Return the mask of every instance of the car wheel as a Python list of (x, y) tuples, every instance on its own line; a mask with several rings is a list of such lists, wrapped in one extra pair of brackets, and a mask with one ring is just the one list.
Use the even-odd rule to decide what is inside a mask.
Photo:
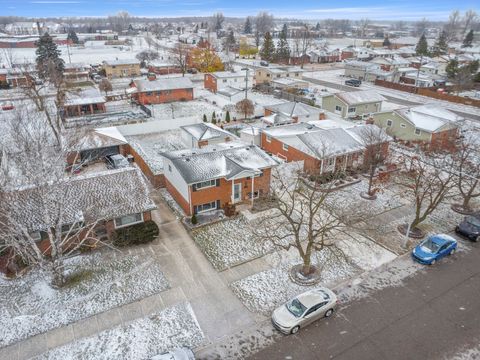
[(327, 318), (331, 316), (332, 315), (334, 311), (333, 309), (329, 309), (325, 314), (325, 318), (326, 316)]
[(455, 253), (456, 249), (452, 249), (449, 254), (449, 255), (453, 255)]
[(295, 334), (299, 331), (300, 327), (301, 326), (294, 326), (296, 327), (292, 328), (290, 333), (293, 334)]
[(430, 265), (434, 265), (436, 262), (435, 258), (434, 260), (431, 261)]

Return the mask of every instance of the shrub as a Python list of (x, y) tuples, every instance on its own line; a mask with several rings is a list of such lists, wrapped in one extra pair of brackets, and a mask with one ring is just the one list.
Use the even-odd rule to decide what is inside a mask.
[(198, 223), (198, 220), (195, 214), (193, 214), (191, 218), (191, 222), (194, 226), (195, 225)]
[(228, 124), (231, 120), (230, 117), (230, 114), (228, 110), (227, 109), (225, 120)]
[(217, 122), (215, 118), (212, 118), (212, 119), (211, 123), (214, 124), (218, 123)]
[(120, 247), (124, 246), (140, 244), (144, 244), (153, 241), (159, 234), (159, 230), (157, 224), (153, 221), (146, 221), (146, 222), (122, 228), (116, 230), (113, 236), (113, 244)]
[(206, 114), (203, 114), (203, 122), (207, 122), (207, 118)]

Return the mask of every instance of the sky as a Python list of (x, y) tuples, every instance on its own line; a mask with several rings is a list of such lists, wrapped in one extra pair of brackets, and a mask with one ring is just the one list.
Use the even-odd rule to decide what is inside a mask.
[(334, 1), (316, 0), (287, 1), (283, 0), (269, 0), (265, 1), (251, 0), (223, 1), (219, 0), (0, 0), (0, 15), (9, 15), (33, 17), (90, 16), (108, 16), (123, 10), (133, 15), (153, 17), (208, 16), (216, 12), (221, 12), (226, 16), (242, 17), (256, 14), (261, 11), (267, 11), (277, 17), (308, 19), (343, 18), (354, 20), (367, 17), (372, 20), (418, 20), (424, 17), (430, 20), (446, 20), (450, 12), (456, 9), (462, 11), (473, 9), (480, 13), (480, 5), (478, 1), (468, 0), (455, 1), (449, 0), (341, 0)]

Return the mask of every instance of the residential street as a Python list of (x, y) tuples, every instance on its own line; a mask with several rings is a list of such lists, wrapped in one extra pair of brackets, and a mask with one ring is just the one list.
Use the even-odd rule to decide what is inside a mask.
[[(432, 267), (426, 267), (417, 272), (411, 277), (404, 279), (402, 285), (397, 287), (385, 287), (380, 290), (371, 292), (365, 297), (345, 303), (331, 320), (318, 322), (294, 335), (282, 337), (271, 346), (254, 355), (249, 359), (356, 359), (449, 359), (458, 352), (478, 346), (480, 339), (480, 278), (479, 245), (465, 242), (461, 240), (462, 244), (472, 248), (443, 260)], [(400, 261), (412, 261), (405, 257)]]

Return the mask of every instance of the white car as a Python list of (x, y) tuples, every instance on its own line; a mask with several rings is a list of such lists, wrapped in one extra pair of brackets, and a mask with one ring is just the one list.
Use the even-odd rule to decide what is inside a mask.
[(272, 322), (275, 328), (285, 334), (293, 334), (297, 333), (299, 329), (321, 318), (328, 318), (333, 314), (337, 306), (338, 302), (336, 295), (330, 290), (324, 287), (320, 287), (303, 293), (292, 299), (275, 310), (272, 315)]
[(161, 354), (157, 355), (151, 358), (151, 360), (195, 360), (193, 352), (190, 349), (186, 348), (180, 348)]

